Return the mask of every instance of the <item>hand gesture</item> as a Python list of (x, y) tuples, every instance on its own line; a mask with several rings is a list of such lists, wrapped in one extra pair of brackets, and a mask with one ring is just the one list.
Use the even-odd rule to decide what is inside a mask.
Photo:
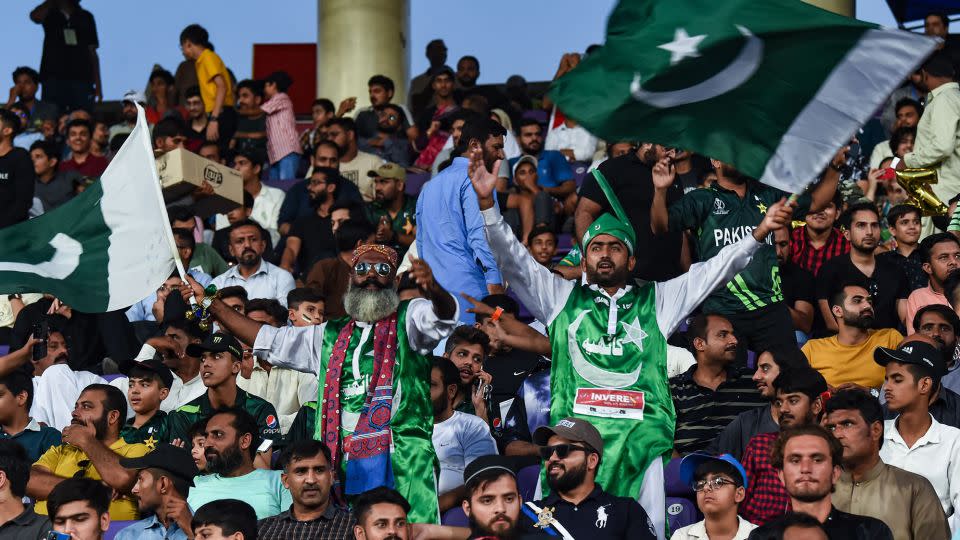
[(409, 270), (409, 276), (417, 285), (425, 295), (437, 288), (437, 285), (433, 275), (432, 270), (426, 262), (421, 259), (414, 259)]
[(161, 511), (170, 520), (176, 522), (181, 529), (185, 531), (190, 531), (191, 527), (192, 515), (186, 501), (179, 497), (170, 495), (163, 499)]
[(19, 95), (19, 85), (15, 85), (10, 88), (9, 95), (8, 103), (10, 104), (14, 103)]
[(382, 243), (392, 242), (394, 233), (386, 216), (382, 216), (378, 222), (375, 238), (377, 242)]
[(466, 311), (473, 314), (488, 316), (492, 315), (494, 311), (493, 307), (463, 292), (459, 293), (472, 307), (468, 308)]
[(831, 161), (832, 167), (837, 168), (841, 167), (845, 164), (847, 159), (847, 155), (850, 149), (850, 146), (844, 146), (838, 150)]
[(886, 174), (886, 169), (870, 169), (867, 176), (868, 185), (875, 186), (882, 178)]
[(354, 110), (356, 106), (357, 97), (348, 97), (339, 104), (336, 116), (340, 117)]
[[(468, 169), (470, 179), (479, 200), (481, 210), (489, 208), (493, 206), (493, 195), (497, 181), (497, 176), (496, 172), (490, 172), (484, 164), (482, 152), (480, 149), (475, 149), (470, 152), (470, 161)], [(497, 160), (493, 167), (493, 171), (498, 171), (502, 160)]]
[(198, 305), (204, 298), (204, 289), (193, 277), (186, 273), (186, 282), (181, 284), (180, 287), (181, 294), (185, 302), (189, 305), (191, 304), (191, 295)]
[(759, 242), (763, 242), (768, 235), (774, 231), (784, 227), (790, 220), (792, 215), (793, 207), (796, 203), (793, 201), (788, 202), (785, 198), (781, 198), (781, 200), (768, 208), (764, 217), (760, 224), (753, 232), (754, 238)]
[(666, 157), (657, 162), (652, 169), (652, 177), (655, 189), (667, 189), (673, 184), (676, 178), (676, 171), (675, 166), (670, 158)]
[(85, 422), (81, 424), (71, 424), (65, 427), (62, 431), (62, 442), (69, 444), (81, 449), (86, 448), (88, 443), (96, 439), (96, 431), (94, 426), (90, 423)]
[(145, 342), (163, 355), (171, 356), (182, 359), (185, 353), (184, 348), (175, 340), (167, 336), (156, 336), (149, 339)]

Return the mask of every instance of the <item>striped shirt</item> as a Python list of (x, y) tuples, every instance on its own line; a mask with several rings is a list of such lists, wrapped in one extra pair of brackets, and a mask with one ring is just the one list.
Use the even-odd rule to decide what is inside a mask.
[(258, 538), (262, 540), (341, 540), (354, 538), (353, 531), (355, 519), (351, 511), (338, 508), (330, 504), (324, 514), (318, 518), (308, 521), (299, 521), (294, 517), (291, 509), (271, 517), (263, 519), (258, 522)]
[(692, 377), (698, 366), (693, 365), (686, 372), (670, 379), (669, 384), (676, 412), (675, 450), (682, 455), (697, 451), (705, 450), (714, 438), (741, 413), (756, 408), (763, 407), (768, 404), (757, 390), (755, 384), (751, 379), (752, 372), (731, 366), (727, 367), (727, 378), (714, 390), (699, 385)]
[(833, 228), (825, 244), (820, 249), (812, 246), (806, 233), (806, 226), (796, 228), (792, 231), (791, 246), (791, 261), (816, 276), (824, 262), (838, 255), (850, 252), (850, 243), (838, 229)]
[(292, 153), (300, 154), (302, 150), (299, 142), (292, 102), (286, 93), (281, 92), (261, 104), (261, 109), (267, 114), (266, 123), (268, 161), (273, 164)]

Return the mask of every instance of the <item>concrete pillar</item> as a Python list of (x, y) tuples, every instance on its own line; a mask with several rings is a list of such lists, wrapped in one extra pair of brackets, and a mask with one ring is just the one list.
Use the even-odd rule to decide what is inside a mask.
[(409, 42), (409, 6), (407, 0), (317, 0), (318, 7), (317, 56), (317, 97), (327, 97), (334, 101), (335, 107), (342, 99), (352, 96), (357, 97), (357, 109), (369, 105), (367, 82), (372, 75), (381, 74), (388, 76), (395, 82), (396, 90), (393, 103), (405, 103), (408, 82)]
[(856, 0), (803, 0), (807, 3), (838, 14), (841, 15), (853, 18), (855, 15)]

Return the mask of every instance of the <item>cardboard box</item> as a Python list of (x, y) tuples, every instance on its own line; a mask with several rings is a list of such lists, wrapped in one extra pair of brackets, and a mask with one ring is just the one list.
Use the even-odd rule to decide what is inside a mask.
[(228, 212), (243, 204), (243, 182), (239, 171), (209, 160), (183, 149), (177, 149), (162, 155), (156, 159), (159, 177), (165, 202), (169, 204), (189, 195), (205, 181), (213, 186), (214, 194), (200, 198), (193, 205), (198, 216), (205, 218), (216, 214)]

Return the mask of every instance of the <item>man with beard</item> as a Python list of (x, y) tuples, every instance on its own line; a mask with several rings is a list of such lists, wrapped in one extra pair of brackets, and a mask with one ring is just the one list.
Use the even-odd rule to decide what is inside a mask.
[(368, 207), (368, 220), (377, 225), (376, 242), (390, 245), (402, 255), (416, 239), (416, 197), (410, 197), (405, 194), (406, 172), (403, 167), (394, 163), (386, 163), (370, 174), (374, 176), (375, 202)]
[(329, 450), (321, 441), (310, 440), (293, 444), (285, 450), (281, 460), (283, 466), (282, 483), (290, 492), (293, 502), (289, 509), (258, 522), (258, 540), (287, 540), (291, 538), (308, 538), (318, 540), (341, 540), (348, 538), (353, 528), (354, 516), (348, 509), (342, 509), (331, 501), (331, 489), (336, 480)]
[(307, 182), (307, 188), (310, 204), (313, 209), (312, 213), (295, 221), (290, 228), (279, 267), (291, 272), (298, 267), (302, 273), (308, 272), (316, 262), (335, 257), (337, 250), (332, 230), (331, 214), (342, 180), (335, 169), (324, 167), (316, 167)]
[(490, 340), (484, 332), (472, 326), (462, 325), (454, 329), (445, 344), (444, 357), (450, 360), (458, 371), (457, 390), (451, 400), (452, 409), (479, 417), (485, 422), (489, 422), (490, 405), (488, 395), (491, 391), (492, 377), (483, 370), (485, 362), (490, 353)]
[(463, 476), (466, 494), (462, 507), (469, 520), (471, 539), (509, 540), (520, 536), (521, 526), (519, 521), (522, 503), (512, 462), (507, 458), (495, 455), (478, 457), (465, 468)]
[(367, 138), (361, 138), (358, 144), (359, 150), (378, 156), (384, 161), (406, 167), (410, 165), (410, 155), (411, 149), (410, 144), (403, 129), (403, 110), (396, 104), (384, 104), (374, 109), (377, 116), (377, 130), (375, 134)]
[(883, 522), (875, 518), (850, 514), (836, 509), (832, 503), (832, 493), (841, 473), (843, 448), (839, 441), (821, 425), (811, 424), (781, 432), (772, 449), (771, 461), (787, 491), (793, 511), (808, 514), (820, 521), (830, 540), (894, 540), (891, 531)]
[[(749, 482), (745, 498), (740, 507), (740, 514), (751, 523), (763, 525), (790, 510), (790, 500), (776, 469), (772, 466), (770, 452), (778, 436), (777, 432), (756, 434), (748, 443), (741, 461), (746, 471)], [(799, 368), (791, 371), (782, 371), (774, 381), (776, 396), (774, 406), (779, 412), (779, 427), (781, 431), (793, 427), (810, 425), (818, 421), (823, 409), (824, 394), (827, 390), (827, 384), (820, 373), (810, 368)]]
[(923, 260), (923, 268), (928, 277), (928, 286), (912, 291), (907, 299), (905, 323), (908, 335), (914, 333), (913, 319), (918, 310), (925, 306), (938, 304), (945, 306), (951, 305), (944, 294), (944, 283), (949, 275), (960, 268), (960, 241), (952, 233), (938, 233), (926, 237), (921, 241), (919, 249)]
[(751, 378), (752, 373), (748, 368), (735, 366), (737, 343), (731, 323), (721, 316), (701, 314), (694, 318), (687, 331), (687, 336), (695, 353), (696, 363), (684, 373), (669, 379), (670, 391), (676, 412), (676, 425), (674, 437), (674, 453), (681, 456), (704, 450), (718, 431), (730, 423), (742, 412), (763, 407), (764, 403)]
[(108, 140), (112, 140), (115, 136), (123, 134), (130, 134), (137, 123), (137, 109), (136, 104), (146, 107), (146, 98), (142, 92), (135, 90), (130, 90), (124, 94), (122, 101), (121, 118), (121, 122), (110, 126)]
[(116, 540), (185, 540), (191, 536), (192, 530), (191, 526), (192, 514), (187, 501), (194, 477), (198, 476), (199, 472), (188, 450), (168, 444), (159, 444), (157, 448), (144, 456), (137, 458), (126, 458), (121, 460), (121, 465), (136, 472), (137, 479), (131, 493), (137, 497), (139, 508), (143, 515), (150, 516), (127, 526), (116, 534)]
[(357, 540), (406, 540), (411, 537), (407, 515), (411, 508), (410, 503), (395, 490), (384, 487), (379, 487), (362, 494), (357, 498), (353, 506), (357, 522), (353, 528), (353, 538)]
[(949, 307), (936, 304), (930, 306), (926, 306), (917, 311), (913, 321), (917, 333), (932, 339), (939, 344), (944, 360), (946, 371), (941, 381), (942, 387), (955, 392), (960, 391), (960, 373), (957, 369), (960, 365), (956, 360), (957, 342), (958, 333), (960, 333), (960, 317)]
[(796, 335), (798, 344), (802, 345), (808, 339), (813, 326), (816, 302), (815, 297), (815, 281), (812, 274), (792, 262), (791, 232), (786, 228), (774, 232), (774, 244), (781, 283), (781, 289), (784, 295), (784, 302), (787, 307)]
[(136, 472), (125, 468), (119, 464), (120, 458), (141, 457), (150, 450), (145, 444), (130, 444), (118, 436), (126, 418), (127, 409), (126, 398), (117, 388), (104, 384), (92, 384), (83, 391), (77, 400), (72, 416), (71, 424), (63, 429), (62, 440), (63, 444), (51, 447), (32, 467), (26, 494), (37, 501), (36, 511), (41, 514), (47, 514), (46, 500), (54, 488), (66, 478), (87, 478), (104, 482), (117, 493), (110, 504), (110, 515), (117, 520), (133, 520), (139, 517), (135, 499), (129, 494), (137, 479)]
[(375, 233), (373, 227), (366, 220), (348, 220), (339, 227), (334, 239), (338, 253), (336, 257), (317, 261), (306, 275), (306, 286), (315, 288), (321, 292), (325, 298), (324, 309), (324, 320), (330, 320), (342, 317), (346, 314), (343, 303), (343, 298), (348, 288), (354, 270), (351, 264), (354, 250), (363, 244), (374, 242), (373, 237)]
[[(747, 177), (731, 165), (711, 159), (718, 178), (709, 188), (691, 191), (667, 209), (668, 192), (675, 183), (677, 173), (668, 154), (653, 167), (652, 180), (655, 188), (650, 210), (652, 232), (657, 233), (691, 231), (697, 243), (696, 251), (703, 262), (717, 255), (722, 247), (732, 244), (751, 233), (763, 219), (769, 208), (788, 194)], [(760, 239), (766, 244), (760, 248), (745, 269), (707, 298), (702, 307), (704, 312), (721, 314), (731, 322), (739, 341), (738, 362), (745, 363), (747, 350), (762, 351), (771, 347), (795, 342), (791, 318), (783, 297), (772, 239), (770, 235)], [(818, 212), (833, 200), (839, 178), (839, 167), (844, 161), (846, 148), (839, 151), (820, 181), (809, 193), (802, 195), (792, 204), (795, 220), (812, 212)]]
[[(556, 150), (544, 150), (542, 128), (536, 120), (527, 118), (521, 121), (518, 126), (518, 141), (523, 155), (533, 156), (536, 160), (537, 178), (537, 185), (561, 202), (568, 202), (565, 200), (576, 192), (576, 186), (571, 168), (563, 154)], [(521, 157), (519, 156), (509, 160), (511, 171)], [(568, 203), (570, 208), (575, 207), (575, 198)]]
[(514, 285), (514, 292), (536, 319), (546, 324), (551, 341), (551, 421), (574, 415), (587, 415), (604, 435), (612, 458), (599, 470), (598, 479), (616, 495), (639, 498), (662, 536), (665, 528), (662, 460), (672, 454), (676, 417), (667, 382), (666, 339), (698, 304), (747, 265), (765, 237), (789, 221), (790, 207), (781, 201), (772, 205), (760, 224), (753, 231), (706, 262), (692, 266), (689, 274), (664, 283), (648, 282), (639, 287), (627, 282), (636, 264), (636, 239), (631, 226), (606, 213), (589, 226), (581, 242), (585, 253), (580, 266), (586, 278), (579, 282), (569, 281), (541, 266), (514, 236), (495, 206), (494, 191), (497, 179), (477, 148), (471, 156), (469, 172), (486, 227), (486, 236), (506, 279)]
[(551, 494), (542, 500), (525, 503), (523, 511), (530, 521), (523, 520), (528, 533), (538, 531), (534, 524), (551, 515), (553, 528), (565, 530), (571, 537), (597, 540), (614, 539), (656, 539), (653, 525), (643, 508), (635, 499), (608, 494), (596, 481), (598, 469), (603, 458), (604, 442), (599, 432), (591, 423), (579, 418), (569, 417), (561, 420), (554, 426), (542, 426), (534, 432), (533, 441), (539, 448)]
[(198, 508), (208, 502), (239, 497), (252, 506), (259, 520), (279, 514), (293, 503), (290, 492), (282, 483), (280, 471), (253, 467), (257, 449), (261, 442), (256, 421), (248, 412), (238, 407), (229, 407), (216, 411), (207, 422), (204, 443), (204, 454), (207, 463), (206, 472), (211, 473), (194, 478), (195, 487), (190, 490), (188, 501), (191, 508)]
[(229, 238), (231, 255), (237, 259), (237, 264), (213, 279), (212, 283), (218, 289), (234, 285), (241, 286), (246, 290), (250, 298), (270, 298), (275, 299), (285, 306), (287, 294), (296, 286), (293, 276), (286, 270), (270, 263), (262, 258), (267, 245), (265, 239), (267, 233), (257, 222), (250, 220), (242, 220), (231, 225)]
[[(429, 266), (421, 260), (413, 261), (409, 275), (419, 288), (422, 298), (400, 302), (396, 289), (397, 253), (387, 246), (366, 244), (356, 249), (352, 264), (354, 272), (343, 303), (349, 316), (327, 321), (320, 326), (271, 328), (240, 315), (216, 298), (209, 307), (221, 326), (255, 347), (272, 364), (318, 375), (321, 379), (318, 401), (322, 407), (313, 437), (329, 445), (336, 470), (347, 473), (342, 488), (346, 495), (357, 495), (374, 487), (392, 485), (414, 504), (413, 520), (432, 524), (438, 522), (436, 486), (433, 473), (434, 453), (430, 436), (432, 429), (432, 407), (429, 399), (430, 351), (455, 328), (458, 308), (456, 300), (438, 285)], [(374, 394), (381, 405), (371, 410), (370, 402)], [(202, 300), (204, 292), (195, 285), (192, 292)], [(393, 409), (393, 415), (381, 414)]]
[(834, 308), (829, 301), (834, 293), (836, 284), (854, 280), (864, 282), (870, 292), (874, 314), (871, 328), (898, 328), (903, 322), (906, 312), (906, 300), (910, 292), (909, 285), (904, 271), (893, 262), (877, 258), (874, 253), (880, 241), (880, 215), (873, 202), (863, 201), (849, 206), (842, 220), (846, 227), (844, 234), (851, 243), (851, 252), (832, 258), (823, 265), (818, 276), (817, 298), (819, 308), (828, 331), (834, 332), (839, 330), (839, 322), (832, 313)]
[(378, 74), (371, 77), (368, 81), (368, 94), (370, 102), (370, 106), (360, 109), (355, 116), (358, 138), (363, 139), (375, 136), (377, 132), (378, 121), (377, 108), (388, 105), (397, 107), (402, 116), (398, 116), (403, 127), (409, 126), (413, 123), (411, 115), (404, 105), (391, 103), (395, 93), (395, 86), (393, 80), (383, 74)]
[(811, 212), (807, 214), (804, 225), (794, 229), (791, 235), (791, 259), (794, 264), (816, 276), (824, 262), (834, 257), (848, 253), (850, 249), (849, 241), (835, 225), (841, 212), (843, 201), (842, 196), (838, 191), (832, 200), (817, 212)]
[(894, 328), (873, 329), (874, 315), (874, 299), (871, 295), (866, 284), (860, 280), (841, 284), (831, 298), (831, 313), (839, 329), (837, 335), (808, 341), (802, 348), (812, 367), (822, 373), (830, 386), (837, 386), (847, 383), (853, 383), (866, 388), (879, 388), (883, 382), (883, 372), (872, 359), (873, 351), (878, 347), (895, 347), (904, 337)]

